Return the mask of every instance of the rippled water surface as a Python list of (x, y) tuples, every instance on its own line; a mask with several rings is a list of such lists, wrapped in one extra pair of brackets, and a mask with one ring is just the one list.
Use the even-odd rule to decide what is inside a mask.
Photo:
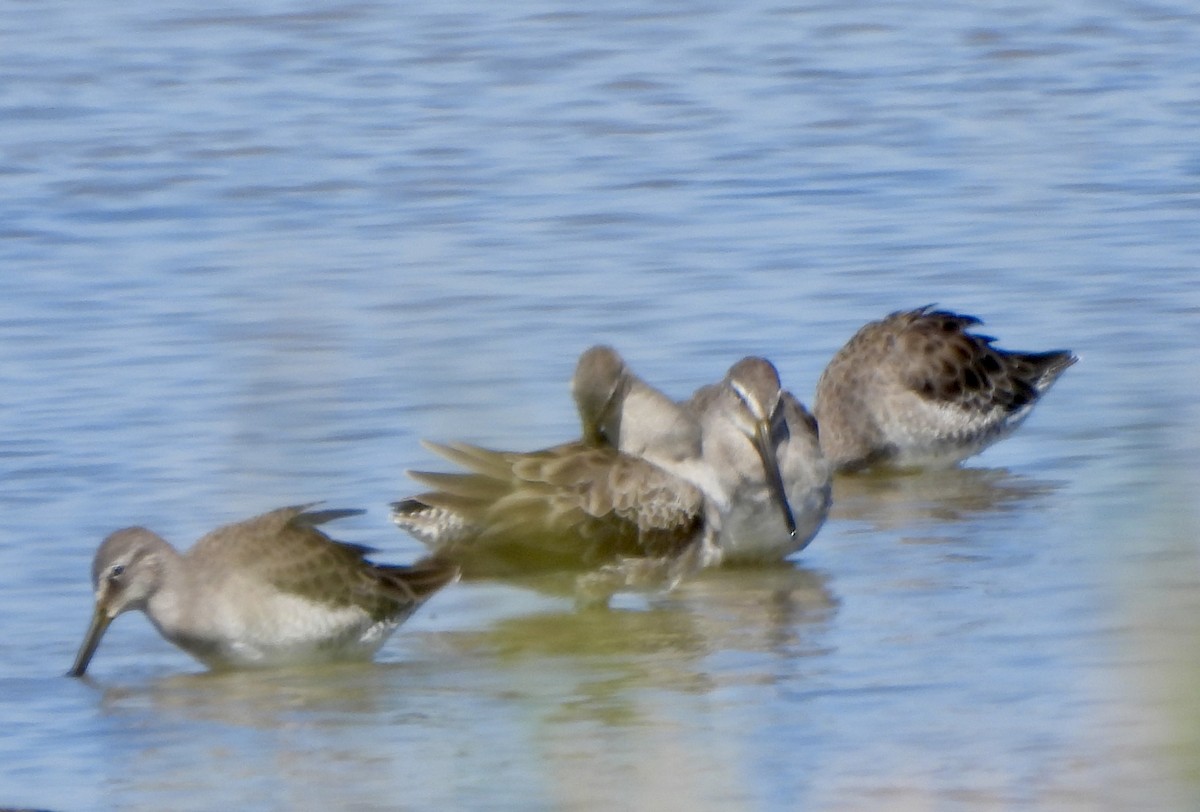
[[(236, 4), (0, 2), (0, 615), (0, 804), (62, 809), (358, 808), (1025, 809), (1194, 808), (1199, 751), (1200, 587), (1195, 348), (1200, 326), (1200, 16), (1190, 2), (698, 4), (264, 2)], [(113, 625), (86, 681), (63, 679), (90, 614), (89, 559), (107, 531), (140, 522), (185, 547), (209, 528), (281, 505), (320, 499), (369, 511), (339, 524), (339, 538), (379, 547), (387, 561), (413, 560), (420, 547), (389, 524), (386, 503), (410, 490), (404, 469), (437, 466), (420, 437), (530, 450), (577, 434), (566, 383), (579, 350), (611, 341), (642, 376), (681, 398), (746, 354), (766, 354), (805, 401), (830, 355), (867, 319), (930, 302), (982, 316), (1004, 347), (1074, 349), (1081, 357), (1018, 434), (956, 471), (838, 482), (834, 513), (812, 546), (784, 568), (710, 573), (665, 596), (621, 596), (612, 612), (577, 612), (555, 579), (461, 583), (439, 595), (367, 665), (254, 674), (209, 675), (134, 614)]]

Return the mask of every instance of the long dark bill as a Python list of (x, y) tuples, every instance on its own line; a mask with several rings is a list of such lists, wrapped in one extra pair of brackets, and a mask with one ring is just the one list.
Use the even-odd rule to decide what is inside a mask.
[(98, 605), (72, 667), (66, 674), (71, 677), (79, 677), (83, 676), (105, 632), (112, 620)]
[(771, 439), (771, 430), (769, 424), (764, 421), (759, 421), (756, 426), (755, 435), (755, 445), (763, 464), (767, 485), (783, 511), (785, 523), (791, 537), (795, 537), (797, 530), (796, 524), (792, 510), (788, 501), (779, 465)]

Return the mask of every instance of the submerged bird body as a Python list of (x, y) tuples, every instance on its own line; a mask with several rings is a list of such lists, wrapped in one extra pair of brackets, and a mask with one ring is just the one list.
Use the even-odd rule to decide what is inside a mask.
[(892, 315), (864, 326), (832, 359), (819, 380), (813, 409), (820, 427), (820, 443), (826, 457), (837, 470), (858, 470), (880, 464), (898, 468), (954, 465), (1012, 433), (1029, 414), (1035, 404), (1065, 370), (1079, 359), (1067, 350), (1028, 353), (1003, 350), (992, 346), (993, 338), (967, 332), (980, 321), (973, 317), (925, 307)]
[(395, 629), (432, 594), (458, 576), (456, 567), (432, 563), (414, 567), (376, 565), (364, 560), (367, 548), (333, 541), (316, 526), (358, 511), (306, 511), (304, 506), (278, 510), (212, 531), (183, 554), (153, 532), (140, 527), (122, 529), (107, 537), (96, 553), (92, 574), (97, 596), (94, 617), (70, 674), (83, 675), (109, 623), (124, 611), (141, 610), (165, 638), (212, 668), (257, 667), (371, 657)]

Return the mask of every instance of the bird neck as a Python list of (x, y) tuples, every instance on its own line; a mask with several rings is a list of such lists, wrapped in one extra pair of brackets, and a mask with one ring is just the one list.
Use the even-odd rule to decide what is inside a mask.
[(144, 610), (146, 614), (159, 631), (169, 639), (173, 639), (172, 630), (178, 629), (187, 607), (190, 603), (193, 590), (192, 582), (182, 556), (171, 546), (164, 543), (164, 547), (157, 551), (154, 564), (156, 569), (156, 587), (149, 597)]

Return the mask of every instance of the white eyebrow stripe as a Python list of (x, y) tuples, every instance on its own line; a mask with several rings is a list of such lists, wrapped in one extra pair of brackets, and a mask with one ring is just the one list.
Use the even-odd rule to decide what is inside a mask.
[(756, 420), (764, 420), (765, 418), (761, 411), (760, 405), (756, 399), (752, 398), (747, 390), (737, 380), (730, 380), (730, 386), (747, 407)]

